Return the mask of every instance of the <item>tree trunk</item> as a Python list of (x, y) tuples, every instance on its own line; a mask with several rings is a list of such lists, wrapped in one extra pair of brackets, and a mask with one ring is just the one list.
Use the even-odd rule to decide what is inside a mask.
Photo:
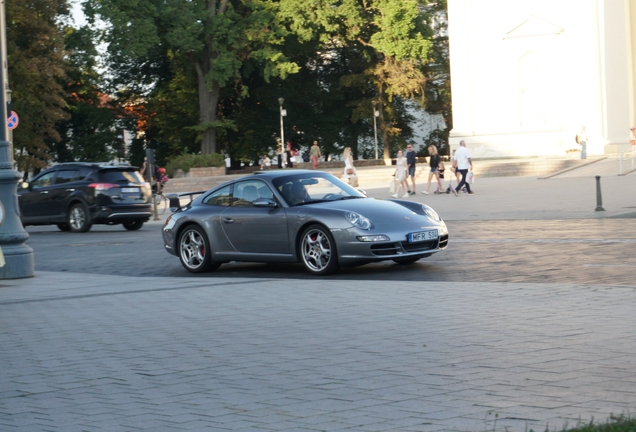
[(384, 107), (383, 96), (383, 87), (382, 83), (378, 83), (378, 97), (379, 101), (378, 105), (379, 113), (378, 122), (378, 126), (381, 132), (383, 151), (383, 158), (385, 161), (391, 158), (388, 140), (388, 133), (385, 122), (384, 116), (384, 112), (383, 105)]
[[(220, 95), (220, 84), (214, 79), (210, 90), (206, 84), (206, 75), (210, 68), (210, 61), (209, 56), (203, 56), (203, 59), (195, 64), (198, 80), (198, 91), (200, 111), (200, 122), (201, 126), (217, 121), (217, 115), (218, 103)], [(208, 154), (217, 152), (216, 143), (216, 128), (212, 127), (207, 127), (202, 133), (201, 154)]]

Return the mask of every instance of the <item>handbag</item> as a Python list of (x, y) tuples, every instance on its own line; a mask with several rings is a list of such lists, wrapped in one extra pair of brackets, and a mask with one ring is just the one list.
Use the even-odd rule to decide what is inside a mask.
[(391, 194), (395, 194), (397, 190), (397, 180), (393, 180), (390, 182), (389, 193)]
[(468, 173), (467, 178), (467, 182), (470, 184), (474, 184), (475, 180), (475, 178), (473, 173), (472, 171)]
[(349, 177), (349, 182), (352, 187), (358, 187), (359, 183), (358, 184), (358, 179), (357, 175), (354, 174)]

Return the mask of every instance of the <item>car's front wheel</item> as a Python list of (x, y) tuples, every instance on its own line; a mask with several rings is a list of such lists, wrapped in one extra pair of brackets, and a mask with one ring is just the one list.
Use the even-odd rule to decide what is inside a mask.
[(326, 275), (333, 274), (339, 269), (337, 251), (335, 242), (331, 234), (327, 229), (320, 225), (310, 225), (303, 233), (301, 237), (300, 248), (301, 259), (306, 269), (311, 273), (315, 275)]
[(70, 231), (75, 232), (85, 232), (89, 231), (92, 225), (90, 221), (87, 206), (81, 203), (79, 203), (72, 206), (69, 211), (67, 219)]
[(208, 239), (202, 228), (193, 225), (186, 228), (181, 234), (179, 238), (179, 256), (182, 264), (189, 272), (196, 273), (200, 273), (212, 271), (218, 269), (220, 265), (219, 263), (214, 263), (211, 258), (211, 251)]
[(138, 230), (143, 226), (144, 222), (143, 220), (129, 220), (122, 223), (122, 224), (125, 229), (133, 231)]

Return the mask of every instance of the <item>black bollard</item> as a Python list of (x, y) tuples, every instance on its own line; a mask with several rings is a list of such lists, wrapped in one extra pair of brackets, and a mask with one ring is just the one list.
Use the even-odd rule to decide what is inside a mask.
[(595, 175), (596, 181), (597, 201), (597, 206), (595, 210), (596, 211), (605, 211), (605, 210), (602, 205), (602, 199), (601, 192), (600, 179), (601, 177), (597, 175), (596, 177)]

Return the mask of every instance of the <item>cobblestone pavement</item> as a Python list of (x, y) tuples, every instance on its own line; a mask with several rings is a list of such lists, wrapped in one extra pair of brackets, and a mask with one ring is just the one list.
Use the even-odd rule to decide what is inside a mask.
[(370, 284), (364, 281), (167, 278), (139, 278), (46, 272), (33, 279), (3, 281), (0, 297), (0, 431), (177, 431), (181, 430), (282, 431), (411, 431), (544, 430), (547, 424), (552, 428), (632, 410), (636, 406), (634, 286), (448, 282), (393, 282)]
[[(451, 226), (451, 248), (402, 271), (394, 265), (364, 266), (332, 278), (278, 278), (275, 271), (247, 279), (251, 265), (233, 265), (208, 277), (128, 277), (112, 275), (128, 268), (128, 261), (97, 274), (72, 272), (59, 261), (44, 271), (39, 267), (35, 278), (0, 281), (0, 432), (9, 431), (342, 431), (541, 431), (633, 411), (636, 406), (636, 328), (634, 279), (636, 231), (634, 181), (627, 176), (605, 180), (607, 213), (594, 213), (594, 184), (586, 179), (479, 179), (476, 196), (418, 196), (418, 200), (433, 204)], [(74, 236), (75, 247), (96, 262), (101, 256), (87, 249), (93, 240), (109, 251), (129, 243), (109, 244), (98, 235)], [(155, 262), (156, 270), (180, 265), (171, 257)], [(413, 270), (421, 277), (400, 280)], [(301, 267), (286, 270), (293, 275), (302, 273)]]

